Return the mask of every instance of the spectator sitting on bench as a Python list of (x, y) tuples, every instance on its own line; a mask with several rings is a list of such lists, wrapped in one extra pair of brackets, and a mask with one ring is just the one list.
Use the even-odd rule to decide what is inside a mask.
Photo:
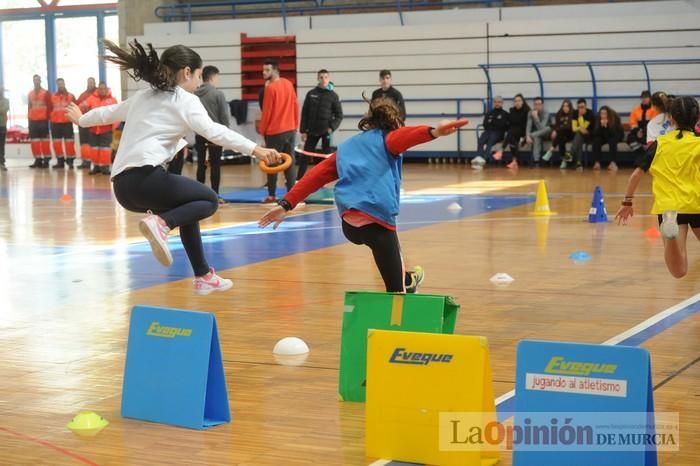
[(594, 124), (592, 132), (593, 158), (594, 161), (593, 170), (600, 170), (601, 152), (602, 146), (606, 144), (609, 146), (610, 162), (607, 169), (614, 171), (618, 169), (617, 162), (617, 144), (622, 141), (624, 135), (624, 131), (618, 114), (612, 109), (607, 106), (602, 106), (599, 111)]
[[(582, 161), (583, 145), (590, 141), (590, 132), (591, 132), (594, 119), (594, 115), (592, 111), (587, 108), (587, 104), (585, 99), (579, 99), (577, 102), (577, 110), (572, 121), (572, 128), (574, 136), (571, 150), (574, 156), (576, 164), (576, 168), (579, 170), (583, 168)], [(565, 160), (562, 168), (566, 168)]]
[(509, 113), (510, 124), (503, 147), (509, 146), (511, 153), (511, 161), (506, 167), (517, 170), (519, 162), (519, 151), (520, 145), (524, 142), (530, 109), (525, 100), (523, 94), (517, 94), (513, 100), (513, 107), (511, 107)]
[(646, 129), (649, 122), (657, 115), (657, 111), (652, 107), (651, 100), (651, 95), (648, 90), (644, 90), (641, 94), (641, 101), (640, 105), (634, 108), (630, 114), (629, 121), (630, 131), (627, 138), (627, 142), (632, 150), (640, 154), (643, 152), (647, 139)]
[(570, 100), (564, 99), (559, 110), (556, 114), (552, 128), (553, 130), (551, 134), (552, 146), (541, 159), (547, 163), (551, 158), (554, 150), (558, 147), (559, 151), (559, 155), (562, 162), (561, 168), (566, 168), (566, 161), (572, 160), (571, 153), (566, 151), (566, 143), (573, 139), (572, 122), (572, 105)]
[(492, 147), (499, 142), (503, 141), (506, 132), (509, 126), (509, 118), (508, 114), (503, 108), (503, 97), (496, 96), (493, 102), (494, 108), (485, 114), (483, 122), (484, 130), (478, 138), (477, 155), (471, 162), (474, 168), (480, 168), (485, 164), (487, 160), (492, 160), (491, 151)]
[(544, 103), (542, 97), (536, 97), (533, 103), (534, 109), (528, 114), (528, 122), (526, 130), (526, 139), (527, 143), (532, 144), (532, 158), (535, 165), (539, 164), (540, 157), (542, 154), (542, 144), (544, 140), (548, 141), (553, 129), (549, 126), (550, 116), (544, 109)]

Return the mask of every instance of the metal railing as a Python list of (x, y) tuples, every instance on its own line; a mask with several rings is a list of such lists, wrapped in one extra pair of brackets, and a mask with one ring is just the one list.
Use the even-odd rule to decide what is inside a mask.
[(494, 95), (493, 90), (494, 83), (491, 76), (490, 69), (505, 69), (532, 68), (537, 76), (540, 96), (547, 100), (570, 98), (574, 96), (560, 97), (546, 96), (545, 83), (540, 69), (548, 67), (571, 67), (582, 66), (586, 67), (590, 75), (592, 88), (590, 96), (576, 96), (575, 97), (589, 98), (592, 102), (592, 110), (597, 111), (599, 99), (626, 99), (631, 98), (638, 99), (639, 95), (634, 96), (622, 95), (602, 95), (598, 93), (599, 86), (595, 71), (595, 66), (622, 66), (639, 65), (643, 67), (646, 90), (653, 92), (653, 80), (649, 72), (649, 65), (667, 65), (700, 64), (700, 59), (652, 59), (648, 60), (615, 60), (593, 61), (551, 62), (518, 63), (482, 64), (478, 66), (484, 71), (487, 81), (487, 92), (488, 108), (492, 108), (492, 104)]

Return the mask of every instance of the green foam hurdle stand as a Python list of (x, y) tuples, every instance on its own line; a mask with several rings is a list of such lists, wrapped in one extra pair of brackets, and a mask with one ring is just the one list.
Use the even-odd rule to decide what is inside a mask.
[(343, 319), (340, 357), (339, 396), (341, 401), (351, 401), (364, 402), (366, 394), (367, 338), (368, 329), (411, 331), (431, 333), (453, 334), (459, 307), (451, 297), (438, 295), (381, 293), (375, 292), (351, 292), (346, 292)]

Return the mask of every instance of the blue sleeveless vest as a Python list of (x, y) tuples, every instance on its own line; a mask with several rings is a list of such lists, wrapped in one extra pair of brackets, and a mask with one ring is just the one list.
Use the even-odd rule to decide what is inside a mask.
[(372, 129), (354, 136), (339, 145), (336, 157), (336, 165), (339, 177), (338, 181), (335, 187), (335, 200), (338, 210), (341, 215), (349, 209), (356, 209), (372, 216), (390, 225), (396, 225), (396, 217), (399, 213), (400, 185), (401, 181), (402, 157), (396, 157), (387, 150), (384, 140), (385, 133), (378, 129)]

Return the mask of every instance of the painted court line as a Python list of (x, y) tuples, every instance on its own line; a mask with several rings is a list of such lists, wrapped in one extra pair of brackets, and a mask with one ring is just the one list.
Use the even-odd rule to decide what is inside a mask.
[(40, 445), (53, 449), (66, 456), (71, 457), (79, 461), (84, 464), (92, 466), (98, 466), (98, 464), (90, 460), (70, 451), (60, 447), (48, 442), (26, 434), (21, 433), (5, 427), (0, 427), (0, 431), (4, 431), (18, 438), (28, 440)]
[[(602, 343), (604, 345), (614, 345), (637, 346), (668, 329), (686, 318), (699, 312), (700, 310), (700, 294), (697, 294), (651, 317), (637, 325), (613, 337)], [(505, 412), (514, 412), (514, 389), (496, 398), (496, 405), (498, 411)]]

